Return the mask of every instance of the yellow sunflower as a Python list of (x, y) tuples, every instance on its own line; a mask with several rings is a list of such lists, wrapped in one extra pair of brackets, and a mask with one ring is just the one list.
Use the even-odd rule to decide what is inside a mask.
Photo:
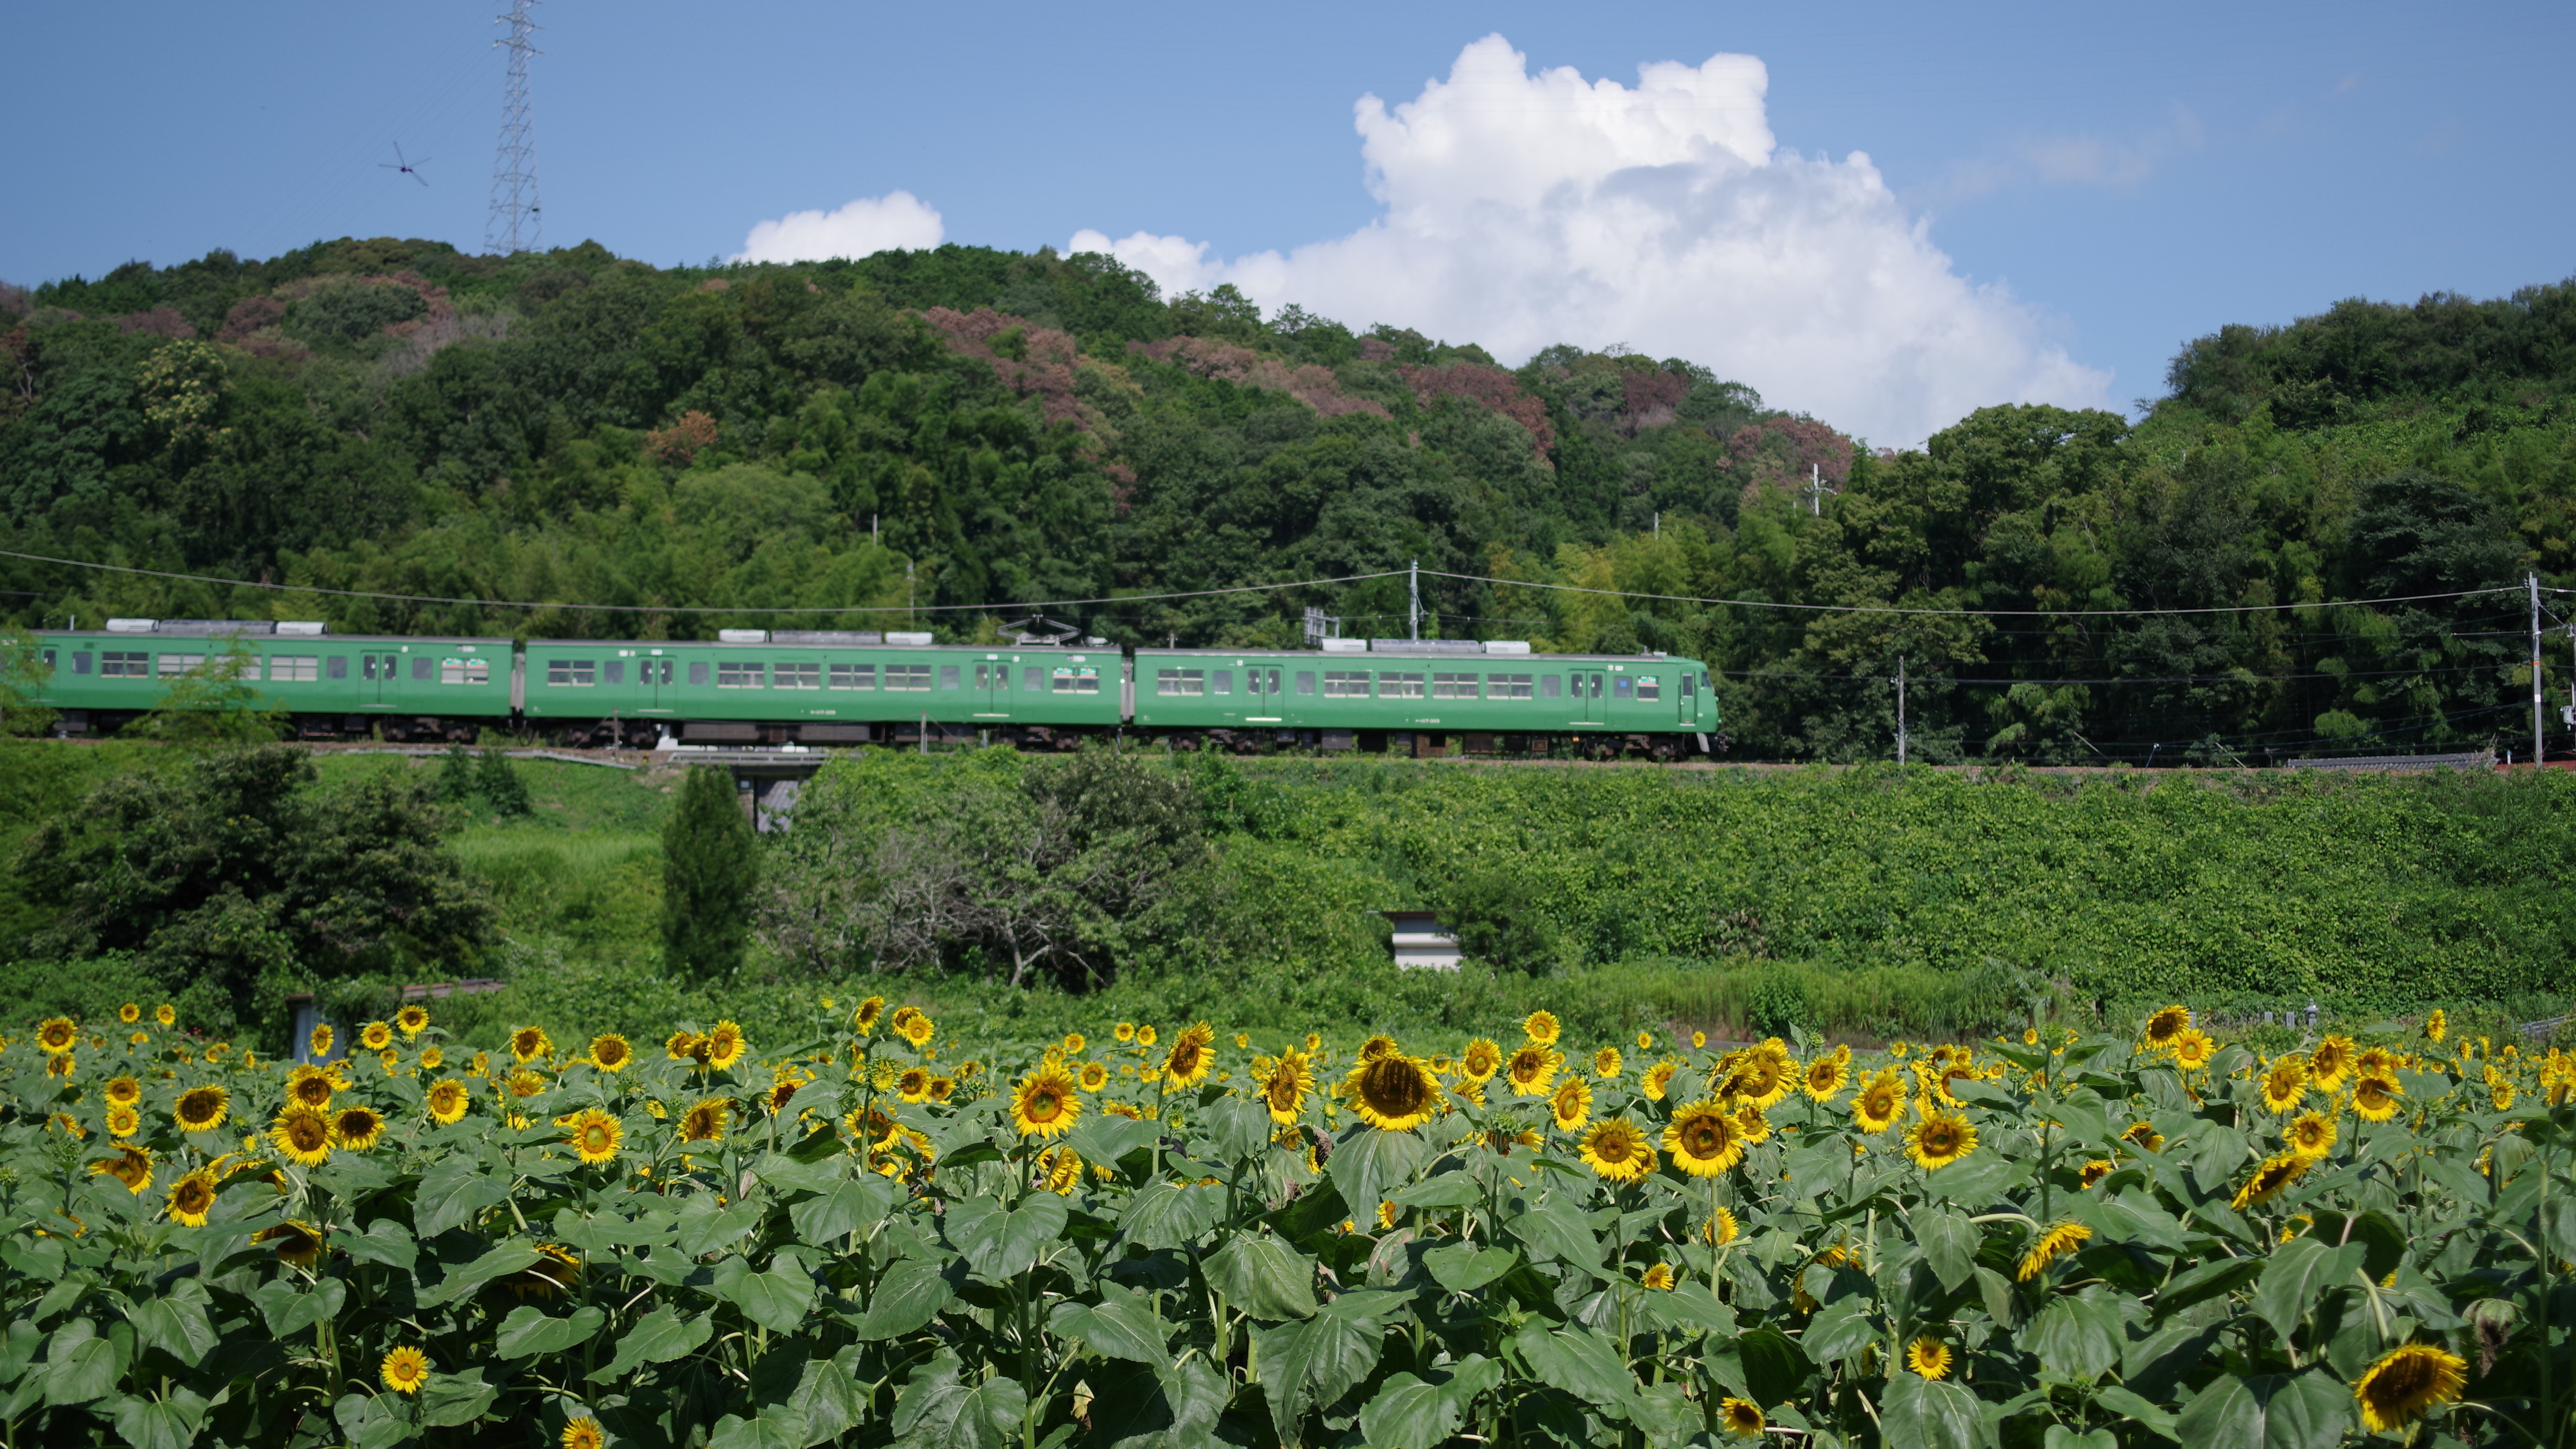
[(1569, 1076), (1552, 1095), (1550, 1106), (1552, 1119), (1558, 1131), (1571, 1132), (1578, 1129), (1589, 1119), (1592, 1094), (1589, 1084), (1579, 1077)]
[(1416, 1059), (1398, 1054), (1361, 1063), (1352, 1070), (1344, 1082), (1344, 1093), (1356, 1115), (1369, 1125), (1382, 1131), (1407, 1131), (1430, 1119), (1440, 1106), (1440, 1087), (1427, 1066)]
[(552, 1054), (553, 1046), (548, 1035), (540, 1027), (528, 1026), (516, 1030), (511, 1037), (511, 1050), (514, 1061), (524, 1064)]
[(1199, 1022), (1181, 1032), (1174, 1040), (1163, 1063), (1165, 1073), (1174, 1089), (1192, 1088), (1206, 1078), (1215, 1063), (1209, 1048), (1214, 1039), (1214, 1031), (1206, 1022)]
[(1651, 1290), (1669, 1290), (1674, 1286), (1675, 1274), (1670, 1264), (1658, 1262), (1649, 1267), (1641, 1277), (1641, 1286)]
[(1852, 1109), (1855, 1125), (1862, 1133), (1874, 1135), (1885, 1132), (1896, 1120), (1903, 1108), (1904, 1100), (1901, 1080), (1893, 1069), (1884, 1069), (1871, 1079), (1853, 1098)]
[(2364, 1120), (2376, 1123), (2388, 1121), (2398, 1113), (2401, 1105), (2398, 1099), (2404, 1094), (2393, 1076), (2361, 1076), (2355, 1084), (2352, 1100), (2354, 1112)]
[(2295, 1153), (2282, 1153), (2267, 1158), (2234, 1196), (2232, 1205), (2238, 1210), (2270, 1201), (2306, 1172), (2315, 1160)]
[(2178, 1004), (2165, 1007), (2151, 1015), (2144, 1028), (2142, 1036), (2144, 1043), (2152, 1048), (2161, 1049), (2168, 1047), (2181, 1032), (2192, 1025), (2192, 1015), (2186, 1007)]
[(1906, 1153), (1926, 1171), (1936, 1170), (1959, 1160), (1975, 1148), (1978, 1140), (1976, 1129), (1964, 1116), (1935, 1110), (1905, 1129), (1904, 1138)]
[(1552, 1046), (1558, 1041), (1561, 1034), (1561, 1023), (1551, 1012), (1542, 1009), (1531, 1013), (1524, 1021), (1525, 1036), (1531, 1041), (1543, 1046)]
[(110, 1106), (105, 1115), (105, 1123), (108, 1133), (115, 1138), (131, 1138), (141, 1131), (142, 1121), (140, 1113), (131, 1106)]
[(733, 1105), (729, 1098), (706, 1098), (691, 1106), (683, 1115), (679, 1136), (681, 1142), (722, 1141)]
[(868, 1035), (873, 1031), (884, 1011), (886, 1003), (883, 997), (871, 995), (861, 1002), (852, 1014), (852, 1028), (862, 1035)]
[(1304, 1053), (1288, 1048), (1279, 1058), (1266, 1064), (1256, 1063), (1256, 1076), (1259, 1093), (1274, 1124), (1285, 1125), (1295, 1123), (1302, 1118), (1307, 1095), (1314, 1089), (1315, 1081), (1311, 1063)]
[(1121, 1021), (1113, 1029), (1113, 1038), (1122, 1043), (1132, 1042), (1135, 1038), (1137, 1029), (1134, 1023)]
[(70, 1052), (77, 1043), (78, 1033), (76, 1024), (69, 1017), (55, 1017), (42, 1022), (37, 1029), (36, 1041), (41, 1050), (49, 1055), (60, 1055)]
[(1803, 1089), (1814, 1101), (1827, 1104), (1844, 1089), (1850, 1079), (1846, 1060), (1838, 1053), (1820, 1056), (1807, 1064), (1803, 1074)]
[(123, 1004), (118, 1011), (119, 1020), (124, 1023), (130, 1025), (138, 1022), (142, 1014), (141, 1009), (137, 1003), (129, 1001)]
[(106, 1100), (114, 1106), (132, 1106), (140, 1100), (142, 1090), (140, 1082), (131, 1075), (120, 1075), (109, 1080), (103, 1089)]
[[(931, 1079), (930, 1097), (933, 1102), (944, 1103), (949, 1101), (957, 1085), (956, 1080), (945, 1075), (936, 1075)], [(1106, 1080), (1104, 1071), (1103, 1077), (1104, 1085)]]
[(2080, 1183), (2083, 1188), (2089, 1189), (2097, 1185), (2115, 1170), (2116, 1164), (2106, 1159), (2092, 1159), (2085, 1162), (2080, 1172)]
[(2328, 1035), (2319, 1042), (2308, 1057), (2308, 1071), (2310, 1079), (2319, 1091), (2331, 1094), (2339, 1089), (2354, 1065), (2355, 1045), (2347, 1035)]
[(329, 1072), (309, 1065), (300, 1065), (291, 1071), (285, 1094), (292, 1104), (319, 1112), (328, 1106), (338, 1086)]
[(1622, 1053), (1615, 1047), (1604, 1047), (1596, 1052), (1592, 1060), (1592, 1067), (1595, 1077), (1604, 1080), (1613, 1079), (1620, 1075), (1624, 1064)]
[(1658, 1158), (1647, 1136), (1633, 1124), (1622, 1118), (1607, 1118), (1594, 1125), (1581, 1141), (1580, 1154), (1582, 1162), (1598, 1176), (1610, 1182), (1624, 1184), (1640, 1181), (1654, 1170)]
[(1769, 1135), (1769, 1125), (1762, 1109), (1749, 1101), (1738, 1103), (1734, 1116), (1734, 1122), (1743, 1141), (1749, 1146), (1765, 1141)]
[[(1097, 1093), (1105, 1088), (1109, 1079), (1109, 1071), (1107, 1065), (1097, 1060), (1084, 1063), (1078, 1075), (1079, 1086), (1086, 1092)], [(936, 1090), (937, 1079), (932, 1080), (932, 1095), (939, 1095)]]
[(1659, 1062), (1645, 1073), (1640, 1082), (1640, 1090), (1649, 1100), (1661, 1101), (1666, 1098), (1671, 1082), (1681, 1067), (1678, 1062), (1668, 1059)]
[(1741, 1234), (1740, 1224), (1730, 1210), (1721, 1207), (1717, 1209), (1711, 1219), (1702, 1225), (1701, 1240), (1715, 1247), (1723, 1247), (1733, 1242)]
[(1762, 1439), (1766, 1426), (1765, 1416), (1758, 1405), (1746, 1400), (1729, 1396), (1722, 1399), (1719, 1414), (1719, 1427), (1727, 1434), (1733, 1437), (1750, 1440)]
[(614, 1073), (622, 1070), (633, 1061), (633, 1048), (626, 1038), (614, 1032), (597, 1035), (590, 1044), (589, 1059), (598, 1070)]
[(2017, 1274), (2018, 1280), (2026, 1282), (2038, 1277), (2053, 1261), (2088, 1241), (2093, 1234), (2089, 1227), (2071, 1220), (2061, 1220), (2037, 1237), (2021, 1259)]
[(2447, 1032), (2447, 1019), (2443, 1010), (2436, 1008), (2429, 1013), (2423, 1022), (2423, 1034), (2430, 1042), (2439, 1043), (2443, 1041)]
[(684, 1029), (673, 1032), (666, 1040), (666, 1056), (670, 1061), (696, 1061), (701, 1055), (700, 1038), (695, 1034)]
[(896, 1077), (895, 1090), (903, 1102), (916, 1104), (928, 1098), (930, 1075), (926, 1069), (918, 1067), (904, 1069)]
[(132, 1144), (117, 1144), (109, 1156), (92, 1162), (90, 1168), (92, 1174), (112, 1177), (124, 1185), (130, 1194), (138, 1196), (152, 1186), (154, 1158), (148, 1149)]
[(1059, 1067), (1042, 1065), (1016, 1084), (1011, 1109), (1013, 1126), (1022, 1137), (1054, 1138), (1071, 1129), (1081, 1112), (1082, 1104), (1076, 1080)]
[(311, 1267), (320, 1259), (325, 1245), (320, 1231), (309, 1223), (290, 1219), (261, 1230), (251, 1238), (254, 1243), (273, 1244), (275, 1253), (281, 1261), (300, 1267)]
[(327, 1161), (331, 1153), (332, 1137), (330, 1120), (318, 1111), (298, 1106), (290, 1109), (277, 1120), (270, 1132), (270, 1139), (275, 1147), (294, 1162), (307, 1167), (317, 1166)]
[(1922, 1378), (1936, 1381), (1946, 1377), (1951, 1367), (1952, 1353), (1948, 1346), (1935, 1337), (1927, 1335), (1917, 1337), (1907, 1347), (1907, 1367)]
[(393, 1033), (391, 1026), (385, 1022), (379, 1021), (366, 1024), (360, 1031), (360, 1040), (367, 1050), (381, 1052), (391, 1045)]
[(308, 1056), (318, 1061), (330, 1057), (335, 1037), (334, 1030), (329, 1023), (317, 1023), (308, 1034)]
[(1062, 1040), (1063, 1050), (1067, 1056), (1078, 1055), (1087, 1048), (1087, 1039), (1080, 1032), (1070, 1032)]
[(401, 1008), (396, 1015), (395, 1024), (406, 1038), (415, 1037), (429, 1025), (430, 1015), (424, 1007), (414, 1003)]
[(614, 1161), (619, 1154), (622, 1145), (623, 1129), (620, 1120), (604, 1110), (590, 1107), (575, 1115), (569, 1123), (568, 1140), (584, 1164), (597, 1165)]
[(154, 1017), (157, 1024), (165, 1028), (175, 1025), (175, 1007), (168, 1003), (164, 1003), (155, 1008)]
[(707, 1065), (718, 1070), (728, 1070), (744, 1059), (748, 1049), (747, 1042), (739, 1025), (731, 1020), (721, 1020), (704, 1038)]
[(2307, 1061), (2296, 1054), (2286, 1054), (2270, 1063), (2265, 1070), (2261, 1084), (2262, 1098), (2266, 1109), (2277, 1115), (2286, 1115), (2295, 1110), (2305, 1095), (2309, 1082), (2309, 1071)]
[(2465, 1360), (2433, 1345), (2410, 1342), (2388, 1352), (2366, 1369), (2353, 1387), (2364, 1425), (2375, 1432), (2390, 1432), (2403, 1428), (2436, 1406), (2459, 1400), (2465, 1385)]
[(426, 1095), (426, 1105), (433, 1119), (441, 1125), (453, 1125), (463, 1118), (470, 1104), (470, 1093), (463, 1083), (454, 1079), (445, 1079), (434, 1085)]
[(1679, 1108), (1663, 1133), (1663, 1146), (1676, 1166), (1693, 1177), (1714, 1177), (1737, 1165), (1745, 1149), (1728, 1109), (1714, 1100), (1701, 1100)]
[(353, 1105), (339, 1110), (330, 1117), (334, 1146), (353, 1151), (371, 1150), (379, 1140), (385, 1125), (385, 1118), (373, 1109), (363, 1105)]
[(2187, 1070), (2199, 1070), (2207, 1066), (2217, 1049), (2216, 1041), (2195, 1026), (2188, 1029), (2178, 1037), (2173, 1054), (2177, 1064)]
[(429, 1373), (428, 1361), (420, 1349), (402, 1345), (385, 1354), (380, 1366), (380, 1378), (387, 1389), (407, 1395), (417, 1393), (424, 1385)]
[(561, 1449), (606, 1449), (606, 1436), (598, 1420), (589, 1416), (579, 1416), (569, 1420), (559, 1438)]
[(2154, 1130), (2152, 1124), (2141, 1121), (2134, 1124), (2122, 1133), (2122, 1139), (2143, 1150), (2150, 1152), (2159, 1152), (2164, 1142), (2162, 1135)]
[(1459, 1060), (1459, 1072), (1468, 1082), (1480, 1084), (1490, 1079), (1501, 1067), (1503, 1058), (1498, 1044), (1490, 1039), (1476, 1038), (1467, 1044)]
[(1516, 1096), (1545, 1096), (1550, 1091), (1554, 1078), (1562, 1063), (1562, 1055), (1533, 1038), (1512, 1054), (1505, 1065), (1504, 1071)]
[(915, 1011), (904, 1019), (897, 1029), (906, 1042), (917, 1049), (926, 1047), (935, 1036), (935, 1024), (927, 1015)]
[(2297, 1155), (2309, 1158), (2321, 1158), (2332, 1148), (2338, 1134), (2334, 1118), (2326, 1114), (2312, 1111), (2303, 1114), (2293, 1120), (2284, 1133), (2285, 1145)]
[(217, 1197), (214, 1178), (203, 1168), (181, 1177), (172, 1187), (168, 1212), (173, 1221), (188, 1227), (203, 1227)]

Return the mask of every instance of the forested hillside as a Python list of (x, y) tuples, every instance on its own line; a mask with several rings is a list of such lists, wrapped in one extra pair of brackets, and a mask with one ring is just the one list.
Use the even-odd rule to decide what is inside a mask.
[(1143, 597), (1422, 567), (1432, 631), (1577, 649), (1690, 651), (1724, 669), (1731, 757), (1859, 759), (1890, 754), (1901, 656), (1916, 758), (2260, 762), (2290, 754), (2456, 747), (2526, 730), (2525, 601), (2516, 592), (2428, 599), (2521, 581), (2576, 587), (2576, 286), (2535, 287), (2504, 301), (2351, 302), (2279, 329), (2233, 327), (2185, 346), (2144, 422), (2036, 406), (1986, 408), (1912, 452), (1882, 451), (1683, 362), (1561, 345), (1510, 371), (1472, 344), (1255, 308), (1230, 292), (1172, 299), (1107, 258), (950, 247), (843, 262), (661, 270), (585, 246), (492, 259), (429, 242), (329, 242), (260, 263), (226, 254), (0, 291), (0, 520), (17, 552), (316, 589), (610, 607), (529, 609), (225, 587), (0, 558), (0, 615), (26, 625), (123, 614), (326, 618), (339, 628), (694, 638), (728, 625), (894, 624), (916, 606), (918, 625), (973, 638), (1028, 601), (1133, 599), (1049, 610), (1121, 641), (1293, 643), (1300, 609), (1318, 604), (1358, 633), (1401, 632), (1402, 578), (1275, 592)]

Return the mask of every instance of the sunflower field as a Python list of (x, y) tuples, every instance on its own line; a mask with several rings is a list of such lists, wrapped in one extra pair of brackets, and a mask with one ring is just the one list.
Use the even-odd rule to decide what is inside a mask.
[(533, 1027), (490, 1056), (452, 1047), (422, 1008), (311, 1047), (321, 1066), (280, 1064), (187, 1035), (167, 1008), (96, 1025), (57, 1018), (0, 1047), (0, 1444), (216, 1445), (925, 1446), (1501, 1445), (2280, 1446), (2566, 1443), (2575, 1389), (2574, 1059), (2451, 1039), (2437, 1012), (2405, 1039), (2322, 1038), (2274, 1059), (2218, 1043), (2171, 1007), (2121, 1037), (2057, 1035), (1859, 1053), (1803, 1043), (1570, 1042), (1546, 1011), (1493, 1038), (1425, 1046), (1117, 1023), (1091, 1041), (949, 1042), (925, 1014), (819, 1001), (805, 1041), (753, 1044), (730, 1022), (679, 1025), (664, 1042), (555, 1042)]

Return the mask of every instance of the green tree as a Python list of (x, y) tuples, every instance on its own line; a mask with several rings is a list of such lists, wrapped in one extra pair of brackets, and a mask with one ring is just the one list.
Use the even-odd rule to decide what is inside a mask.
[(56, 717), (55, 711), (36, 702), (34, 696), (44, 689), (52, 674), (35, 637), (24, 629), (0, 631), (0, 735), (19, 736), (39, 735), (49, 730)]
[(480, 755), (474, 778), (475, 789), (496, 814), (507, 817), (528, 814), (531, 808), (530, 793), (524, 781), (503, 750), (498, 747), (486, 747)]
[(663, 930), (666, 969), (674, 974), (712, 979), (738, 968), (748, 938), (759, 847), (727, 770), (699, 765), (684, 773), (678, 804), (663, 833), (664, 867)]
[(1495, 871), (1483, 870), (1462, 874), (1450, 885), (1439, 913), (1466, 957), (1499, 972), (1514, 972), (1535, 976), (1546, 974), (1555, 962), (1555, 947), (1530, 906), (1529, 893)]
[(237, 634), (226, 641), (220, 652), (210, 650), (203, 663), (174, 679), (151, 714), (132, 728), (141, 736), (179, 744), (242, 744), (275, 742), (285, 722), (283, 710), (260, 707), (260, 692), (253, 682), (258, 677), (259, 657)]
[(237, 1027), (274, 1046), (284, 1040), (286, 994), (352, 978), (451, 974), (480, 952), (492, 918), (482, 894), (439, 838), (440, 815), (419, 785), (373, 777), (323, 789), (304, 748), (274, 744), (206, 754), (173, 774), (132, 774), (112, 779), (30, 837), (15, 865), (29, 894), (59, 902), (62, 914), (28, 944), (32, 955), (68, 962), (126, 951), (209, 1030)]

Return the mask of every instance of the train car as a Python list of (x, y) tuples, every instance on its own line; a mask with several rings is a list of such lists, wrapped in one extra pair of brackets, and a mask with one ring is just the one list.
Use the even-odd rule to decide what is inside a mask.
[(221, 668), (237, 642), (244, 656), (238, 677), (257, 684), (257, 705), (289, 714), (299, 737), (321, 739), (379, 735), (393, 741), (472, 742), (484, 726), (507, 726), (512, 714), (513, 641), (506, 638), (331, 635), (321, 623), (289, 621), (110, 619), (104, 631), (46, 630), (36, 636), (48, 677), (34, 700), (56, 710), (65, 733), (107, 733), (158, 707), (175, 682), (199, 671)]
[(1069, 748), (1087, 734), (1114, 732), (1122, 722), (1123, 659), (1115, 649), (1012, 645), (988, 647), (940, 646), (925, 632), (727, 630), (714, 642), (535, 640), (524, 653), (523, 710), (528, 726), (568, 743), (650, 747), (667, 736), (688, 744), (912, 744), (932, 739), (985, 739), (1038, 748)]
[(1569, 746), (1595, 758), (1634, 753), (1665, 759), (1708, 750), (1719, 718), (1708, 669), (1699, 661), (1666, 655), (1626, 656), (1532, 654), (1527, 644), (1501, 641), (1333, 640), (1320, 652), (1140, 648), (1134, 657), (1134, 728), (1151, 736), (1207, 740), (1240, 750), (1302, 745), (1326, 749), (1390, 750), (1420, 755), (1548, 752)]

